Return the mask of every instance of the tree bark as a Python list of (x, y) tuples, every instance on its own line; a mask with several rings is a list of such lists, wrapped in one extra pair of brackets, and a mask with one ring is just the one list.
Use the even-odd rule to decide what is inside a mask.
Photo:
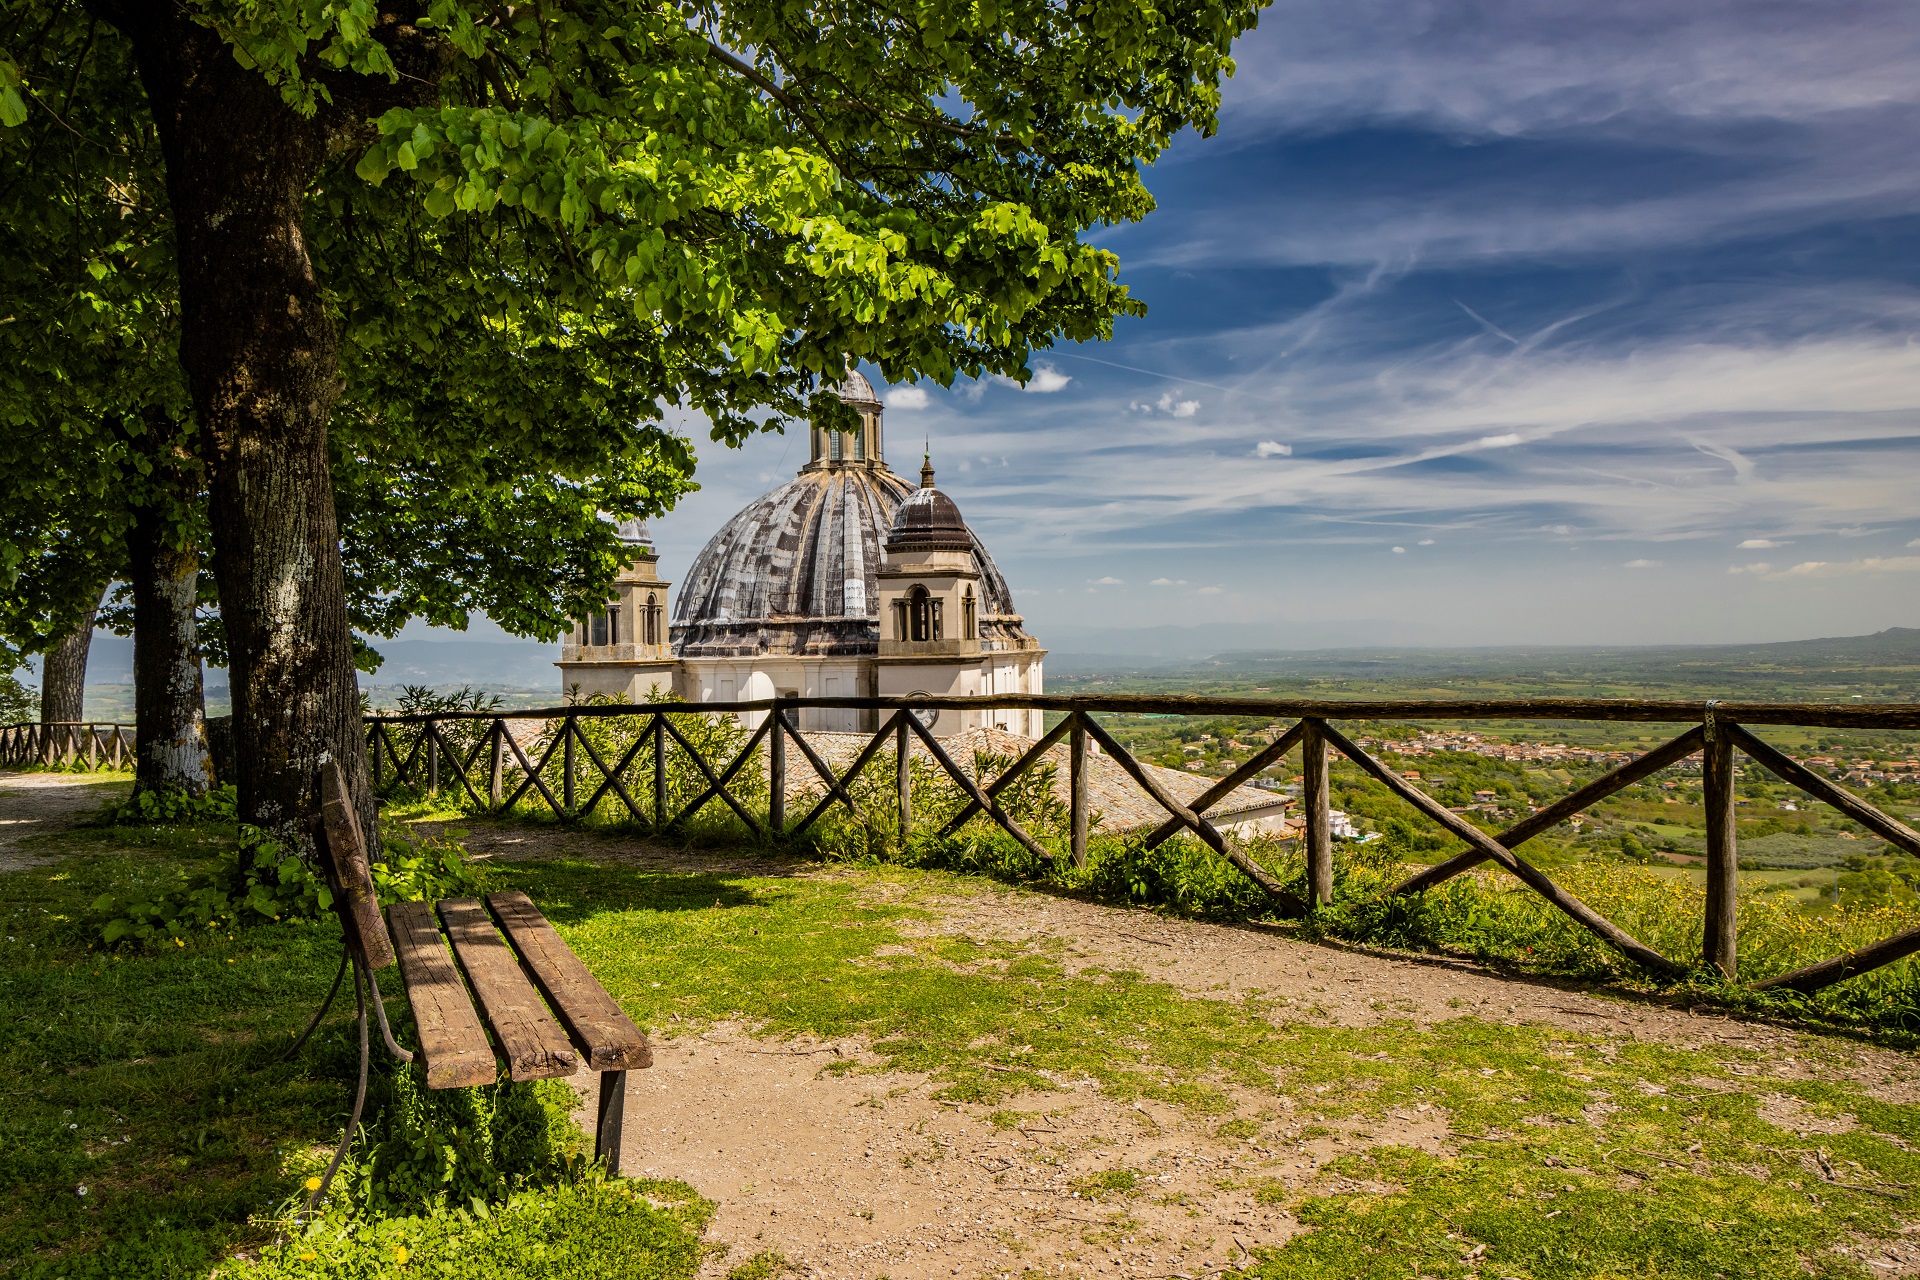
[(204, 719), (204, 685), (195, 622), (199, 557), (194, 547), (177, 545), (175, 527), (160, 509), (137, 507), (127, 537), (129, 572), (133, 591), (136, 746), (135, 791), (183, 790), (198, 797), (214, 782)]
[[(300, 847), (310, 848), (320, 809), (318, 770), (330, 759), (342, 764), (364, 833), (376, 840), (375, 807), (368, 780), (327, 446), (328, 419), (341, 388), (337, 338), (307, 251), (302, 222), (303, 201), (331, 147), (347, 143), (386, 102), (367, 95), (387, 91), (384, 80), (347, 74), (332, 86), (335, 104), (303, 117), (256, 71), (242, 68), (223, 39), (194, 21), (190, 5), (94, 2), (95, 9), (132, 41), (165, 156), (180, 280), (181, 350), (209, 470), (212, 557), (229, 651), (241, 817)], [(433, 92), (432, 81), (402, 76), (409, 93)]]
[(95, 593), (95, 602), (69, 631), (48, 647), (43, 656), (41, 674), (41, 720), (43, 724), (71, 723), (83, 720), (85, 683), (91, 641), (100, 593)]

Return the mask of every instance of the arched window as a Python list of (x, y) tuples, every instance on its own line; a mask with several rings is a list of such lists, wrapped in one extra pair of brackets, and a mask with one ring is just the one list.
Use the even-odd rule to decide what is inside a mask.
[(916, 585), (909, 591), (907, 605), (911, 620), (910, 640), (921, 642), (936, 638), (934, 602), (924, 586)]
[(909, 606), (907, 601), (903, 599), (896, 599), (892, 605), (894, 620), (895, 636), (897, 641), (906, 641), (910, 639), (909, 620)]
[(659, 607), (656, 593), (650, 592), (647, 596), (644, 613), (644, 643), (649, 646), (656, 646), (660, 643), (659, 636)]
[(829, 456), (829, 461), (839, 461), (843, 459), (844, 443), (844, 435), (836, 430), (828, 432)]
[(963, 617), (961, 639), (977, 639), (977, 612), (975, 599), (971, 586), (965, 592), (963, 599)]
[(864, 421), (862, 428), (852, 434), (853, 456), (855, 460), (864, 460), (866, 456), (866, 435)]
[(591, 620), (589, 643), (597, 646), (619, 644), (619, 602), (610, 601), (605, 612), (594, 615)]

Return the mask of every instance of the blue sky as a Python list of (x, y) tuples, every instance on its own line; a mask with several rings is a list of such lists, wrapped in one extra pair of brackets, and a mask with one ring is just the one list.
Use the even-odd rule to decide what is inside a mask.
[[(1152, 314), (1122, 324), (1113, 341), (1036, 355), (1032, 384), (884, 389), (891, 460), (905, 470), (926, 435), (943, 484), (995, 552), (1037, 634), (1079, 626), (1266, 624), (1276, 645), (1429, 639), (1432, 643), (1725, 641), (1856, 633), (1920, 622), (1920, 29), (1909, 3), (1446, 3), (1304, 0), (1275, 4), (1242, 46), (1217, 137), (1183, 140), (1147, 177), (1161, 207), (1144, 223), (1101, 233)], [(736, 453), (703, 446), (699, 493), (655, 529), (673, 578), (726, 516), (804, 461), (804, 440), (771, 437)]]

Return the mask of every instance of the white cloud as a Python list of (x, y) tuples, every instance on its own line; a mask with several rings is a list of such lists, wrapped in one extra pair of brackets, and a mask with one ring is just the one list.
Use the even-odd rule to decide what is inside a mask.
[(1057, 392), (1065, 388), (1072, 380), (1071, 376), (1063, 374), (1051, 365), (1042, 364), (1036, 366), (1032, 376), (1023, 389), (1030, 393), (1047, 394)]
[(1124, 585), (1124, 581), (1116, 577), (1110, 576), (1104, 576), (1099, 578), (1089, 580), (1094, 586), (1111, 586)]
[(1781, 578), (1790, 577), (1832, 577), (1899, 572), (1920, 572), (1920, 556), (1874, 557), (1844, 562), (1827, 562), (1813, 561), (1803, 562), (1772, 576)]
[(1739, 543), (1737, 549), (1747, 550), (1764, 549), (1771, 549), (1791, 545), (1789, 542), (1763, 538), (1749, 538)]
[(893, 409), (914, 410), (926, 408), (930, 402), (929, 394), (924, 388), (916, 386), (904, 386), (890, 389), (886, 394), (886, 406)]
[(1910, 541), (1906, 544), (1906, 548), (1920, 548), (1920, 538), (1915, 539)]
[(1260, 458), (1287, 457), (1292, 455), (1293, 450), (1291, 445), (1273, 441), (1261, 441), (1255, 446), (1254, 455)]
[(1222, 594), (1223, 588), (1211, 585), (1199, 588), (1197, 594), (1205, 596), (1210, 596)]
[(1187, 580), (1183, 579), (1173, 579), (1165, 577), (1160, 577), (1151, 580), (1150, 585), (1158, 587), (1181, 586), (1188, 585)]
[(1391, 548), (1393, 554), (1405, 554), (1407, 549), (1403, 546), (1396, 545)]
[(1657, 568), (1662, 566), (1663, 562), (1658, 560), (1642, 558), (1638, 558), (1624, 563), (1623, 568), (1633, 570)]
[(1548, 524), (1540, 527), (1540, 531), (1560, 536), (1571, 536), (1575, 531), (1572, 526), (1565, 524)]
[(1435, 539), (1431, 538), (1420, 539), (1417, 545), (1422, 546), (1428, 546), (1435, 545)]
[(1747, 574), (1758, 576), (1766, 576), (1771, 570), (1771, 565), (1765, 562), (1761, 562), (1740, 566), (1729, 566), (1728, 574), (1735, 575)]
[(1192, 418), (1202, 405), (1196, 400), (1176, 400), (1173, 392), (1166, 392), (1157, 400), (1157, 406), (1162, 412), (1167, 413), (1176, 418)]
[(1518, 433), (1507, 433), (1503, 434), (1483, 437), (1476, 442), (1479, 448), (1487, 449), (1506, 448), (1516, 446), (1525, 442), (1525, 437)]
[(1675, 5), (1647, 0), (1622, 0), (1600, 7), (1470, 5), (1438, 10), (1380, 0), (1287, 0), (1234, 50), (1243, 73), (1227, 85), (1228, 119), (1253, 117), (1275, 128), (1319, 129), (1386, 120), (1412, 122), (1449, 134), (1500, 138), (1611, 124), (1628, 114), (1659, 120), (1791, 119), (1915, 100), (1911, 69), (1919, 42), (1898, 1), (1835, 9), (1771, 9), (1763, 22), (1740, 4)]

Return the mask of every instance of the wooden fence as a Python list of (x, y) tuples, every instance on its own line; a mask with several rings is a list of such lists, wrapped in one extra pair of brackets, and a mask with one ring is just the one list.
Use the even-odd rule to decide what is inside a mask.
[[(1303, 912), (1332, 899), (1333, 857), (1328, 780), (1331, 754), (1340, 754), (1464, 843), (1463, 851), (1406, 879), (1393, 892), (1414, 895), (1487, 861), (1496, 863), (1597, 937), (1652, 972), (1673, 976), (1689, 964), (1657, 952), (1596, 912), (1519, 855), (1524, 843), (1620, 790), (1699, 754), (1706, 807), (1706, 899), (1702, 961), (1732, 977), (1737, 956), (1735, 798), (1735, 755), (1740, 754), (1913, 856), (1920, 856), (1920, 833), (1760, 740), (1750, 726), (1782, 725), (1864, 729), (1920, 729), (1920, 705), (1833, 705), (1625, 699), (1468, 701), (1296, 701), (1163, 697), (1065, 697), (1034, 695), (979, 698), (821, 698), (698, 704), (586, 705), (499, 714), (471, 712), (370, 717), (367, 726), (375, 787), (456, 785), (482, 811), (503, 811), (532, 796), (561, 821), (580, 821), (608, 803), (655, 830), (668, 831), (713, 802), (723, 803), (754, 833), (786, 838), (803, 832), (836, 804), (860, 813), (849, 784), (878, 757), (894, 769), (893, 806), (903, 833), (914, 823), (910, 746), (915, 739), (968, 799), (944, 833), (982, 815), (1037, 855), (1055, 857), (998, 804), (995, 798), (1064, 737), (1069, 744), (1067, 857), (1085, 865), (1088, 821), (1086, 759), (1091, 743), (1111, 757), (1169, 816), (1144, 839), (1149, 847), (1184, 829), (1237, 867), (1290, 912)], [(1333, 721), (1467, 720), (1644, 722), (1682, 725), (1678, 735), (1498, 833), (1485, 832), (1355, 745)], [(1140, 713), (1292, 719), (1291, 727), (1187, 805), (1178, 800), (1094, 717)], [(1209, 808), (1298, 747), (1302, 750), (1306, 899), (1294, 896), (1205, 815)], [(1055, 727), (991, 781), (970, 777), (925, 725), (936, 711), (984, 712), (1031, 708), (1063, 715)], [(794, 727), (797, 711), (830, 708), (870, 711), (886, 717), (847, 769), (837, 772)], [(1920, 928), (1757, 984), (1809, 992), (1920, 951)], [(759, 722), (730, 761), (707, 760), (674, 718), (699, 713), (736, 715)], [(642, 729), (611, 765), (580, 730), (580, 721), (603, 716), (641, 717)], [(820, 782), (824, 796), (802, 816), (786, 812), (789, 745)], [(735, 780), (764, 743), (769, 786), (765, 803), (751, 808), (734, 793)], [(672, 805), (667, 782), (669, 756), (689, 762), (706, 784), (684, 804)], [(506, 726), (509, 719), (558, 722), (535, 762)], [(463, 749), (449, 739), (449, 723), (488, 721)], [(623, 779), (644, 755), (652, 766), (647, 784), (631, 789)], [(583, 801), (576, 777), (599, 778)], [(559, 769), (558, 795), (547, 779)]]
[(0, 765), (82, 765), (92, 770), (104, 766), (118, 769), (131, 760), (135, 738), (133, 725), (99, 722), (52, 722), (48, 723), (26, 723), (0, 727)]

